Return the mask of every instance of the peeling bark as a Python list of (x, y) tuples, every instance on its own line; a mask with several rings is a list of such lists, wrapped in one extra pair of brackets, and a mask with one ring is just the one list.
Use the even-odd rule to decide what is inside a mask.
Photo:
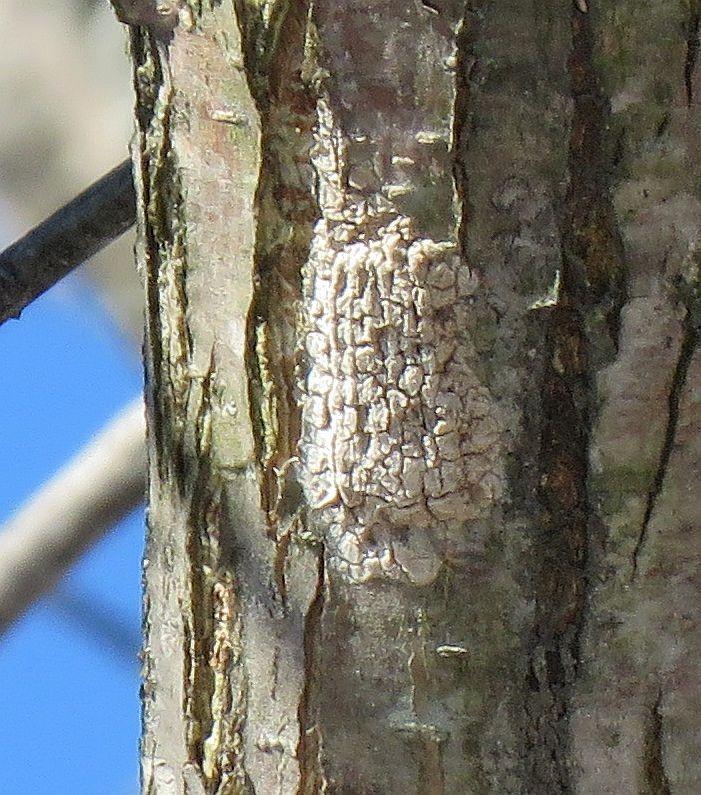
[(517, 0), (334, 0), (195, 0), (169, 6), (169, 24), (132, 28), (138, 127), (134, 151), (139, 201), (139, 257), (146, 274), (146, 345), (151, 474), (146, 584), (143, 791), (155, 793), (388, 793), (697, 792), (701, 774), (692, 751), (698, 731), (698, 508), (699, 462), (698, 135), (697, 90), (698, 10), (696, 2), (522, 3)]

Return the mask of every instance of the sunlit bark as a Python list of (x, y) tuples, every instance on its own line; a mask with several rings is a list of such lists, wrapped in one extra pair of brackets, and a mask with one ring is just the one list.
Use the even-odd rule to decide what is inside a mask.
[(697, 95), (698, 8), (686, 0), (567, 3), (359, 0), (181, 2), (176, 28), (132, 29), (138, 131), (134, 153), (147, 303), (146, 345), (151, 477), (146, 587), (143, 773), (145, 792), (373, 793), (699, 792), (699, 517), (701, 361), (697, 352), (699, 203)]

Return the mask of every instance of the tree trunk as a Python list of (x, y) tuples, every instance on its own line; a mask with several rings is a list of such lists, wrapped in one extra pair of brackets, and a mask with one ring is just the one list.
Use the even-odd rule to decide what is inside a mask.
[(697, 346), (701, 221), (697, 79), (698, 0), (544, 0), (538, 4), (511, 0), (192, 0), (181, 4), (178, 25), (132, 29), (137, 125), (135, 156), (139, 202), (139, 258), (146, 276), (150, 481), (149, 533), (146, 558), (143, 784), (146, 793), (421, 793), (698, 793), (701, 789), (700, 585), (701, 359)]

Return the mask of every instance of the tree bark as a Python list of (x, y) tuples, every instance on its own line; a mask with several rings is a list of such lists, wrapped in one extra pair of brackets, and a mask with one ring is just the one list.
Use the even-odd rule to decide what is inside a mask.
[(138, 199), (139, 255), (146, 277), (150, 502), (145, 573), (143, 790), (148, 793), (695, 793), (701, 789), (699, 647), (701, 357), (698, 352), (699, 132), (696, 63), (700, 41), (697, 0), (543, 2), (439, 0), (204, 0), (168, 5), (169, 25), (132, 28), (138, 127), (134, 152)]

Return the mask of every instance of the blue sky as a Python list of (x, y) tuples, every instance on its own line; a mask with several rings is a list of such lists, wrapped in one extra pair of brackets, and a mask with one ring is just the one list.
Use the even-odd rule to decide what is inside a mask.
[[(0, 792), (10, 795), (135, 795), (138, 791), (139, 678), (140, 560), (143, 541), (143, 513), (138, 511), (93, 549), (61, 583), (56, 593), (40, 602), (0, 641)], [(142, 389), (140, 364), (133, 360), (85, 284), (74, 275), (33, 304), (19, 319), (0, 327), (2, 374), (0, 381), (0, 472), (0, 523), (71, 456), (129, 400)]]

